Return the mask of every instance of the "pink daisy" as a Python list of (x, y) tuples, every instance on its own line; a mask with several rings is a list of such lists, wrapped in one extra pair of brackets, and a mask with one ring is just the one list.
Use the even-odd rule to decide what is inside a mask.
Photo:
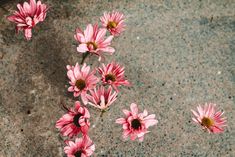
[(72, 137), (78, 135), (81, 131), (83, 134), (87, 134), (90, 124), (89, 120), (90, 116), (90, 114), (86, 107), (82, 107), (79, 101), (76, 101), (75, 103), (75, 107), (73, 108), (68, 109), (68, 113), (67, 113), (60, 118), (56, 123), (56, 128), (58, 128), (63, 136), (67, 136)]
[(147, 109), (146, 111), (145, 109), (143, 113), (138, 113), (138, 108), (136, 104), (132, 103), (130, 107), (131, 111), (129, 111), (125, 109), (123, 111), (126, 117), (124, 118), (120, 118), (116, 120), (116, 123), (124, 125), (123, 126), (123, 138), (126, 139), (129, 135), (131, 140), (135, 140), (137, 138), (140, 140), (138, 141), (143, 141), (144, 137), (145, 134), (149, 132), (147, 129), (151, 126), (155, 125), (159, 122), (155, 119), (155, 114), (148, 115)]
[(197, 108), (198, 111), (191, 110), (194, 116), (192, 119), (195, 122), (199, 124), (206, 130), (210, 133), (220, 133), (224, 132), (224, 128), (226, 125), (226, 121), (227, 123), (226, 117), (222, 117), (222, 116), (224, 112), (218, 111), (216, 107), (216, 104), (211, 103), (207, 104), (207, 103), (203, 106), (205, 107), (201, 107), (200, 104)]
[(114, 91), (112, 94), (112, 88), (110, 85), (108, 89), (106, 89), (102, 86), (101, 85), (98, 89), (94, 88), (96, 89), (90, 91), (91, 95), (87, 95), (88, 100), (88, 104), (89, 104), (102, 110), (103, 111), (105, 111), (117, 98), (117, 92)]
[(18, 11), (15, 11), (13, 15), (7, 17), (9, 21), (16, 23), (16, 29), (17, 33), (19, 30), (24, 30), (25, 38), (28, 40), (30, 40), (32, 36), (32, 28), (38, 23), (44, 21), (45, 17), (46, 17), (46, 13), (48, 9), (46, 5), (41, 3), (41, 1), (39, 0), (37, 2), (37, 4), (35, 0), (30, 0), (29, 3), (25, 2), (24, 1), (23, 5), (19, 4), (17, 4)]
[(71, 85), (68, 89), (69, 92), (73, 92), (74, 96), (75, 97), (79, 97), (77, 96), (81, 95), (81, 98), (84, 104), (87, 104), (87, 100), (86, 95), (87, 95), (87, 91), (94, 88), (99, 81), (99, 79), (94, 75), (96, 72), (94, 69), (91, 73), (90, 70), (90, 66), (86, 66), (86, 64), (82, 64), (84, 65), (80, 68), (79, 64), (77, 62), (75, 66), (73, 66), (67, 65), (67, 75), (70, 80), (69, 84)]
[(102, 24), (112, 35), (116, 36), (120, 35), (120, 33), (124, 31), (125, 26), (124, 19), (124, 15), (122, 13), (113, 11), (113, 12), (109, 13), (111, 12), (107, 13), (105, 12), (103, 16), (101, 17), (100, 18)]
[(124, 67), (122, 67), (118, 64), (113, 62), (106, 65), (102, 64), (103, 68), (99, 67), (98, 70), (98, 71), (101, 75), (102, 77), (101, 79), (104, 85), (107, 84), (112, 85), (114, 89), (118, 91), (117, 87), (122, 85), (127, 86), (131, 85), (130, 84), (125, 78), (124, 74), (125, 70), (124, 72)]
[(66, 141), (67, 146), (65, 146), (64, 151), (67, 155), (67, 157), (88, 157), (92, 155), (95, 150), (95, 146), (91, 139), (86, 135), (87, 136), (84, 136), (80, 138), (76, 138), (75, 141), (76, 142), (70, 141)]
[(110, 47), (113, 36), (110, 36), (105, 39), (106, 31), (106, 29), (102, 28), (98, 28), (98, 25), (96, 24), (92, 26), (91, 24), (88, 24), (84, 32), (80, 29), (76, 29), (76, 33), (74, 36), (75, 39), (79, 42), (79, 46), (77, 47), (77, 51), (81, 53), (89, 52), (90, 53), (99, 56), (99, 60), (100, 60), (102, 56), (102, 52), (106, 52), (110, 54), (111, 55), (115, 50), (114, 48)]

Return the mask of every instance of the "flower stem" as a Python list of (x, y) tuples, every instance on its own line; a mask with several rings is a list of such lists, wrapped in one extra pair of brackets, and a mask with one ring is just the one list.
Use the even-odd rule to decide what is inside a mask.
[(89, 56), (89, 52), (85, 52), (87, 53), (83, 53), (83, 57), (81, 63), (82, 65), (84, 63), (85, 59)]
[(102, 110), (100, 114), (100, 119), (106, 111), (104, 110)]

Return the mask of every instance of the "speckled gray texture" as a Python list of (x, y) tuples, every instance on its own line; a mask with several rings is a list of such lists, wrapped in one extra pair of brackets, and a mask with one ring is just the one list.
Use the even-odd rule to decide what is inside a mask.
[[(10, 14), (1, 8), (0, 13), (0, 94), (0, 157), (7, 157), (60, 157), (65, 156), (63, 152), (63, 140), (54, 126), (56, 121), (65, 113), (60, 107), (60, 101), (64, 102), (72, 107), (75, 100), (67, 91), (68, 83), (65, 66), (81, 60), (81, 56), (76, 53), (76, 43), (73, 37), (75, 28), (79, 26), (84, 28), (86, 24), (95, 22), (104, 11), (118, 10), (125, 13), (128, 26), (124, 34), (113, 41), (116, 52), (113, 56), (108, 56), (106, 61), (115, 60), (126, 67), (126, 76), (131, 81), (133, 86), (129, 88), (122, 88), (120, 96), (112, 107), (89, 133), (96, 145), (96, 150), (94, 156), (123, 157), (169, 157), (180, 156), (187, 157), (191, 156), (198, 157), (235, 157), (235, 151), (235, 46), (235, 0), (230, 0), (174, 1), (168, 0), (164, 1), (152, 0), (95, 0), (91, 1), (85, 0), (43, 0), (51, 6), (46, 21), (38, 25), (31, 41), (27, 42), (23, 39), (22, 35), (16, 36), (14, 32), (14, 26), (4, 18)], [(158, 125), (150, 128), (150, 133), (146, 135), (143, 143), (121, 140), (121, 126), (114, 123), (116, 118), (122, 116), (121, 109), (128, 108), (131, 102), (136, 102), (142, 109), (146, 108), (151, 113), (155, 113), (159, 121)], [(191, 121), (190, 109), (206, 102), (212, 102), (217, 103), (219, 107), (225, 111), (228, 118), (228, 126), (224, 134), (218, 135), (207, 134)], [(16, 8), (17, 0), (2, 6), (11, 12)], [(99, 113), (93, 108), (89, 107), (92, 116), (90, 124), (94, 124)], [(87, 60), (88, 64), (98, 65), (96, 57)]]

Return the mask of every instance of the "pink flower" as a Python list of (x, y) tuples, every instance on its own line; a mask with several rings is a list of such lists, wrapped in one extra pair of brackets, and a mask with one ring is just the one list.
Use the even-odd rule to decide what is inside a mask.
[(64, 151), (67, 155), (67, 157), (88, 157), (92, 155), (95, 150), (95, 146), (94, 144), (88, 136), (86, 136), (88, 135), (84, 136), (80, 138), (77, 138), (76, 137), (75, 142), (71, 141), (66, 141), (67, 146), (65, 146)]
[(109, 88), (107, 90), (102, 86), (101, 85), (98, 89), (94, 88), (96, 89), (90, 91), (91, 95), (87, 95), (88, 101), (89, 101), (88, 104), (89, 104), (100, 109), (104, 111), (105, 110), (117, 99), (117, 92), (113, 92), (112, 94), (112, 88), (110, 85)]
[(112, 13), (106, 13), (106, 11), (102, 17), (100, 17), (100, 19), (102, 24), (112, 35), (116, 36), (120, 35), (120, 33), (124, 31), (125, 26), (124, 21), (124, 15), (122, 13), (113, 11)]
[(111, 54), (116, 51), (115, 50), (114, 48), (110, 47), (113, 36), (110, 36), (105, 39), (106, 31), (106, 29), (102, 28), (98, 28), (98, 25), (96, 24), (92, 26), (91, 24), (88, 24), (84, 32), (80, 29), (76, 29), (76, 33), (74, 36), (75, 39), (79, 42), (79, 46), (77, 47), (77, 51), (81, 53), (89, 52), (90, 53), (99, 56), (99, 60), (100, 60), (102, 56), (102, 52), (106, 52), (110, 54)]
[(144, 137), (145, 134), (149, 132), (147, 129), (151, 126), (152, 126), (158, 123), (158, 122), (155, 118), (155, 114), (148, 115), (147, 109), (146, 111), (145, 109), (143, 113), (138, 113), (138, 108), (136, 104), (132, 103), (130, 107), (131, 111), (129, 111), (125, 109), (123, 111), (126, 116), (125, 118), (120, 118), (116, 120), (116, 123), (124, 125), (123, 126), (123, 138), (126, 139), (129, 135), (131, 140), (135, 140), (137, 138), (140, 140), (138, 141), (143, 141)]
[(87, 134), (90, 124), (89, 122), (90, 114), (86, 107), (82, 107), (79, 101), (76, 101), (75, 103), (75, 107), (70, 109), (68, 109), (68, 113), (67, 113), (60, 118), (56, 123), (56, 128), (58, 128), (63, 136), (67, 136), (72, 137), (78, 135), (81, 131), (83, 134)]
[(222, 116), (224, 112), (218, 111), (216, 107), (216, 104), (211, 103), (207, 104), (207, 103), (203, 106), (205, 107), (201, 107), (200, 104), (197, 108), (198, 112), (191, 110), (194, 116), (192, 119), (195, 122), (199, 124), (206, 130), (210, 133), (220, 133), (224, 132), (224, 129), (223, 129), (226, 125), (226, 117), (222, 117)]
[(16, 28), (17, 33), (19, 30), (24, 30), (26, 39), (29, 40), (31, 39), (32, 35), (32, 28), (38, 23), (44, 21), (45, 17), (46, 17), (46, 13), (48, 9), (46, 5), (41, 3), (41, 1), (39, 0), (37, 2), (37, 4), (35, 0), (30, 0), (29, 3), (25, 2), (24, 1), (23, 5), (17, 4), (18, 11), (15, 11), (13, 15), (7, 17), (9, 21), (17, 23)]
[(99, 79), (94, 75), (96, 71), (94, 69), (91, 73), (90, 70), (90, 66), (86, 66), (86, 64), (85, 64), (80, 68), (79, 64), (77, 62), (75, 66), (73, 66), (67, 65), (67, 75), (70, 80), (69, 84), (71, 85), (68, 89), (69, 92), (73, 92), (74, 96), (75, 97), (79, 97), (77, 96), (81, 95), (81, 98), (84, 104), (87, 104), (87, 100), (86, 95), (87, 95), (87, 91), (93, 89), (99, 81)]
[(103, 84), (107, 84), (112, 85), (114, 89), (118, 91), (117, 87), (122, 85), (127, 86), (131, 85), (130, 84), (125, 78), (124, 74), (125, 70), (124, 72), (124, 67), (122, 67), (118, 64), (113, 62), (111, 63), (106, 65), (102, 64), (103, 68), (99, 67), (98, 70), (98, 71), (101, 75), (102, 76), (101, 81), (102, 79)]

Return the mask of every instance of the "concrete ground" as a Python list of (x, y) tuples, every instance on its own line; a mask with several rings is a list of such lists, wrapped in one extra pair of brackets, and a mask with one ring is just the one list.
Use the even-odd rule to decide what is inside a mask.
[[(73, 37), (75, 28), (79, 26), (83, 28), (89, 23), (95, 23), (104, 11), (118, 10), (126, 15), (127, 30), (112, 42), (116, 50), (115, 55), (106, 57), (106, 63), (111, 60), (115, 60), (126, 67), (126, 77), (132, 82), (133, 86), (129, 88), (121, 88), (121, 93), (118, 99), (108, 112), (98, 122), (95, 128), (90, 129), (89, 135), (96, 145), (95, 157), (176, 157), (180, 156), (187, 157), (235, 157), (235, 151), (235, 20), (235, 0), (182, 0), (178, 1), (164, 0), (42, 0), (51, 7), (45, 22), (39, 24), (33, 34), (33, 39), (27, 43), (21, 34), (15, 36), (14, 25), (6, 20), (6, 16), (13, 12), (16, 8), (17, 0), (12, 0), (1, 5), (0, 14), (0, 118), (0, 157), (59, 157), (66, 156), (63, 152), (63, 140), (55, 127), (55, 123), (64, 113), (60, 106), (61, 101), (72, 107), (75, 100), (67, 90), (68, 84), (65, 65), (74, 64), (81, 61), (81, 56), (76, 51), (76, 42)], [(155, 113), (159, 121), (158, 125), (150, 128), (150, 133), (145, 136), (144, 142), (133, 141), (123, 141), (121, 137), (122, 127), (115, 123), (115, 119), (121, 117), (123, 108), (128, 108), (132, 102), (138, 103), (142, 111), (145, 107), (151, 113)], [(203, 132), (200, 128), (192, 122), (190, 110), (206, 102), (214, 102), (223, 110), (228, 119), (228, 126), (223, 134), (214, 135)], [(99, 113), (94, 108), (89, 107), (91, 114), (91, 124), (94, 124)], [(96, 57), (88, 59), (87, 64), (98, 65)]]

